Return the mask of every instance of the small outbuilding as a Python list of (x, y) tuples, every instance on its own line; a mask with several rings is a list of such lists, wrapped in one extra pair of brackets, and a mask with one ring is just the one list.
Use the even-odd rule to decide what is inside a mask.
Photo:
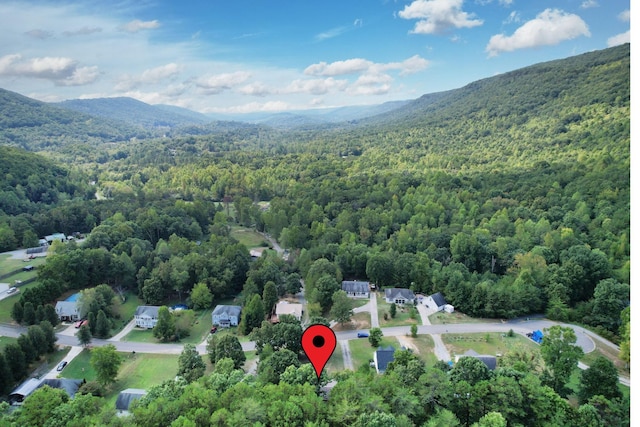
[(23, 402), (25, 398), (34, 392), (41, 384), (42, 380), (35, 378), (30, 378), (24, 382), (9, 394), (8, 399), (12, 404), (19, 404)]
[(487, 367), (490, 371), (494, 371), (497, 366), (497, 360), (496, 356), (488, 355), (483, 355), (479, 354), (473, 350), (469, 350), (462, 355), (456, 355), (455, 360), (457, 364), (460, 358), (465, 357), (472, 357), (477, 359), (483, 362)]
[(124, 390), (119, 393), (115, 404), (116, 410), (122, 413), (129, 410), (130, 406), (132, 402), (141, 398), (147, 394), (146, 390), (142, 389), (129, 388)]
[(242, 307), (234, 305), (217, 305), (212, 313), (212, 325), (221, 327), (226, 328), (233, 326), (238, 326), (240, 319)]

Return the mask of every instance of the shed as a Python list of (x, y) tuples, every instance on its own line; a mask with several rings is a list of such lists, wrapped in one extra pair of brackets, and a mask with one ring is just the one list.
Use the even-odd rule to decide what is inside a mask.
[(415, 294), (411, 290), (403, 288), (389, 288), (385, 290), (385, 300), (387, 303), (404, 304), (413, 304), (415, 299)]
[(348, 297), (357, 298), (369, 298), (370, 294), (370, 286), (369, 282), (363, 281), (342, 281), (342, 290), (346, 292)]
[(44, 379), (38, 388), (46, 385), (52, 388), (61, 389), (65, 391), (69, 396), (71, 398), (73, 398), (79, 389), (86, 381), (78, 379), (56, 378), (52, 379)]
[(233, 305), (217, 305), (212, 313), (212, 325), (223, 327), (238, 326), (240, 319), (242, 307)]
[(133, 401), (141, 398), (147, 394), (146, 390), (142, 389), (129, 388), (124, 390), (119, 393), (115, 404), (116, 410), (121, 411), (128, 411), (130, 406)]
[(134, 315), (136, 326), (143, 328), (149, 329), (154, 328), (157, 323), (158, 319), (158, 312), (160, 307), (156, 306), (138, 306), (136, 310)]
[(30, 378), (24, 382), (10, 393), (8, 397), (9, 401), (13, 404), (20, 403), (41, 385), (42, 380), (35, 378)]

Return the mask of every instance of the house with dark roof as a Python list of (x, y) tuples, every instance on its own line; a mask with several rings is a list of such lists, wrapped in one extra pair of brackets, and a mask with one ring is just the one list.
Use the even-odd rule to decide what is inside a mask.
[(342, 281), (342, 290), (346, 292), (348, 297), (357, 298), (369, 298), (370, 294), (370, 286), (369, 282), (361, 281)]
[(456, 364), (460, 358), (465, 357), (472, 357), (477, 359), (483, 362), (487, 367), (491, 371), (495, 370), (497, 366), (497, 360), (496, 356), (486, 355), (482, 355), (473, 350), (469, 350), (462, 355), (455, 355), (455, 360)]
[(134, 314), (135, 322), (136, 326), (142, 328), (150, 329), (154, 328), (157, 323), (158, 319), (158, 312), (160, 307), (156, 306), (138, 306)]
[(79, 389), (87, 381), (78, 379), (56, 378), (50, 378), (48, 379), (44, 379), (38, 387), (38, 388), (46, 385), (52, 388), (61, 389), (65, 391), (69, 396), (71, 398), (73, 398)]
[(27, 397), (41, 385), (41, 380), (37, 378), (30, 378), (21, 384), (9, 394), (8, 399), (12, 404), (18, 404), (23, 402), (26, 397)]
[(430, 295), (423, 300), (424, 304), (431, 309), (438, 311), (443, 311), (447, 303), (443, 295), (439, 292), (434, 294)]
[(415, 299), (415, 294), (411, 290), (402, 288), (389, 288), (385, 290), (385, 301), (388, 303), (393, 303), (402, 305), (407, 304), (413, 304)]
[(122, 413), (129, 410), (130, 406), (132, 402), (141, 398), (147, 394), (146, 390), (140, 389), (131, 388), (123, 390), (119, 393), (115, 404), (116, 410)]
[(74, 301), (57, 301), (56, 305), (55, 310), (60, 320), (63, 321), (73, 322), (78, 320), (82, 318), (83, 314), (78, 300)]
[(242, 307), (233, 305), (217, 305), (212, 313), (212, 325), (222, 327), (238, 326), (240, 319)]
[(389, 363), (394, 360), (394, 356), (395, 350), (393, 346), (389, 346), (385, 348), (380, 347), (375, 351), (373, 357), (374, 361), (374, 365), (377, 373), (384, 373)]

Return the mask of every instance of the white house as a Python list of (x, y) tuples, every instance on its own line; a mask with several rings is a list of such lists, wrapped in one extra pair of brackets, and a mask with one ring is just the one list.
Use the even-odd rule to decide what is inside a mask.
[(238, 326), (240, 320), (241, 312), (242, 308), (240, 306), (230, 305), (217, 305), (212, 313), (212, 325), (217, 326), (223, 327)]
[(402, 288), (390, 288), (385, 290), (385, 301), (388, 303), (393, 303), (402, 305), (407, 304), (413, 304), (415, 299), (415, 294), (411, 290)]
[(369, 298), (370, 294), (370, 286), (369, 282), (359, 281), (342, 281), (342, 290), (346, 292), (348, 297), (357, 298)]
[(135, 319), (136, 326), (142, 328), (150, 329), (154, 328), (158, 321), (158, 316), (159, 306), (138, 306), (134, 315)]
[(431, 309), (438, 311), (443, 311), (447, 303), (443, 295), (439, 292), (434, 294), (430, 295), (423, 300), (424, 304)]
[(299, 322), (302, 318), (303, 308), (302, 304), (292, 303), (287, 302), (289, 301), (279, 301), (276, 305), (275, 316), (276, 314), (276, 321), (279, 321), (279, 317), (286, 314), (294, 316)]

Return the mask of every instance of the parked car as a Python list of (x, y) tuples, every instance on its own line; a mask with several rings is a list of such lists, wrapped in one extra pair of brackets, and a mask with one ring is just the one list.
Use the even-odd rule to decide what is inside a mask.
[(31, 265), (28, 265), (22, 268), (23, 271), (31, 271), (35, 268)]
[(65, 361), (63, 361), (59, 363), (57, 367), (57, 371), (62, 371), (67, 364), (69, 362)]
[(358, 338), (368, 338), (369, 336), (370, 335), (366, 332), (358, 332), (357, 335)]
[(7, 292), (9, 294), (11, 294), (17, 291), (17, 288), (16, 287), (12, 287), (8, 289)]
[(84, 320), (80, 320), (75, 324), (75, 328), (80, 328), (88, 323), (88, 320), (86, 319), (82, 319)]
[(210, 330), (210, 333), (213, 334), (217, 332), (217, 327), (213, 326), (212, 327)]

